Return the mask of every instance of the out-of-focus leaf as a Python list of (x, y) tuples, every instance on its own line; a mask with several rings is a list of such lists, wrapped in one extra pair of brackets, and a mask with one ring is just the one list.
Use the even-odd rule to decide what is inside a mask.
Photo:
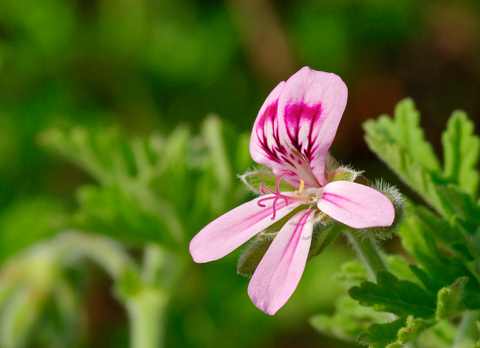
[(344, 340), (351, 341), (356, 341), (358, 336), (363, 332), (373, 323), (384, 321), (386, 320), (386, 315), (376, 312), (369, 308), (360, 306), (358, 303), (347, 296), (343, 296), (338, 299), (335, 304), (335, 313), (331, 316), (323, 314), (316, 315), (310, 318), (310, 324), (316, 329), (322, 333)]
[(367, 271), (363, 265), (363, 264), (359, 262), (352, 261), (342, 264), (340, 272), (335, 275), (335, 279), (339, 280), (368, 281), (368, 276)]
[(452, 209), (452, 215), (451, 220), (457, 219), (456, 223), (460, 226), (463, 227), (466, 233), (472, 235), (477, 232), (477, 231), (480, 226), (480, 206), (473, 200), (471, 196), (462, 191), (456, 186), (450, 184), (439, 188)]
[(54, 236), (67, 219), (65, 209), (59, 202), (49, 198), (38, 197), (30, 199), (20, 199), (14, 202), (0, 213), (0, 261), (2, 261), (32, 244), (40, 240)]
[(410, 99), (405, 99), (398, 104), (395, 110), (393, 119), (385, 115), (380, 117), (375, 121), (371, 120), (366, 122), (364, 126), (368, 136), (383, 138), (390, 144), (398, 144), (405, 152), (409, 154), (413, 162), (421, 164), (428, 172), (438, 172), (440, 169), (440, 165), (431, 145), (425, 140), (423, 130), (420, 126), (420, 117), (419, 113), (415, 108), (414, 102)]
[(465, 192), (475, 199), (478, 194), (478, 187), (480, 176), (477, 167), (480, 154), (480, 140), (478, 136), (474, 135), (474, 123), (470, 121), (465, 113), (460, 111), (457, 111), (453, 113), (448, 122), (446, 131), (442, 135), (442, 140), (444, 151), (444, 174), (446, 178), (456, 184)]

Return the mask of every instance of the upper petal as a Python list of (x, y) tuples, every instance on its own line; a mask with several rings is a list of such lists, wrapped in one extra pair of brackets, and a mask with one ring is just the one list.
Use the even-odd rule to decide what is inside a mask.
[(295, 153), (299, 154), (312, 170), (314, 176), (320, 185), (324, 186), (326, 182), (324, 174), (325, 163), (328, 150), (333, 142), (336, 132), (347, 102), (348, 91), (344, 82), (336, 74), (317, 71), (304, 67), (286, 81), (278, 101), (278, 117), (280, 136)]
[(206, 226), (191, 240), (189, 250), (195, 262), (201, 263), (216, 260), (226, 255), (246, 242), (255, 235), (282, 218), (299, 206), (302, 202), (294, 202), (287, 204), (283, 199), (279, 199), (276, 204), (276, 212), (275, 219), (272, 220), (272, 209), (273, 199), (263, 202), (264, 207), (258, 206), (258, 201), (270, 197), (274, 195), (266, 195), (257, 198), (234, 209), (221, 216)]
[(248, 291), (250, 297), (255, 305), (264, 312), (271, 315), (275, 314), (286, 302), (291, 296), (295, 290), (303, 273), (311, 244), (314, 220), (314, 214), (315, 210), (303, 210), (294, 215), (284, 226), (279, 232), (273, 241), (257, 268), (249, 284)]
[(319, 200), (317, 205), (319, 209), (334, 219), (351, 227), (356, 228), (362, 228), (382, 226), (391, 226), (395, 217), (395, 212), (392, 202), (384, 195), (373, 188), (352, 182), (344, 181), (337, 181), (328, 184), (324, 187), (322, 199)]
[(276, 167), (283, 167), (284, 162), (281, 157), (286, 151), (285, 144), (280, 138), (277, 113), (278, 107), (278, 99), (285, 84), (286, 83), (282, 81), (269, 95), (262, 106), (255, 121), (250, 140), (250, 152), (253, 160), (272, 169)]

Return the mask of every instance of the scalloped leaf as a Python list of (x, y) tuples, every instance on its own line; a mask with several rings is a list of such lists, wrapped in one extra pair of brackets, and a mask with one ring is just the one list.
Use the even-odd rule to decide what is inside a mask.
[[(388, 345), (393, 343), (396, 340), (398, 331), (402, 328), (404, 324), (406, 319), (403, 317), (391, 322), (382, 324), (375, 323), (370, 326), (367, 331), (359, 335), (357, 339), (358, 343), (368, 344), (370, 348), (384, 348)], [(393, 348), (398, 348), (396, 347), (390, 347)]]
[(448, 121), (446, 130), (442, 135), (442, 142), (444, 150), (444, 176), (450, 181), (456, 184), (465, 192), (474, 198), (477, 198), (480, 175), (477, 169), (480, 153), (480, 138), (474, 134), (475, 128), (474, 124), (463, 111), (455, 111)]
[(438, 293), (437, 298), (437, 307), (435, 317), (437, 321), (444, 319), (447, 319), (459, 314), (461, 311), (465, 310), (465, 306), (463, 303), (465, 292), (465, 286), (469, 278), (467, 277), (460, 277), (455, 283), (447, 287), (442, 288)]
[(377, 284), (370, 282), (364, 282), (359, 286), (354, 287), (349, 290), (350, 296), (362, 305), (371, 307), (376, 311), (381, 311), (393, 313), (401, 317), (403, 316), (414, 315), (415, 317), (428, 318), (434, 315), (436, 307), (435, 304), (435, 298), (415, 283), (404, 280), (398, 280), (395, 276), (388, 272), (384, 271), (377, 272)]
[[(400, 348), (406, 343), (416, 338), (423, 332), (445, 319), (448, 319), (459, 314), (464, 308), (462, 302), (462, 295), (468, 278), (462, 277), (453, 284), (440, 290), (437, 296), (435, 315), (429, 318), (417, 318), (412, 315), (398, 319), (392, 322), (384, 324), (374, 324), (369, 327), (367, 331), (359, 335), (358, 341), (367, 344), (372, 348), (378, 348), (382, 347), (391, 348)], [(448, 338), (441, 337), (438, 339), (448, 340)]]
[(430, 225), (428, 220), (424, 221), (415, 211), (410, 213), (402, 227), (400, 235), (403, 247), (409, 253), (417, 260), (419, 268), (412, 267), (412, 269), (422, 281), (427, 289), (436, 292), (448, 285), (454, 283), (458, 278), (467, 276), (470, 280), (466, 285), (465, 294), (465, 303), (469, 309), (476, 309), (480, 308), (480, 286), (475, 276), (459, 256), (445, 254), (440, 251), (436, 243), (434, 238), (437, 232), (434, 225)]
[[(440, 184), (446, 184), (438, 178), (440, 178), (440, 173), (436, 163), (438, 161), (434, 155), (429, 154), (431, 151), (421, 136), (414, 136), (409, 140), (397, 141), (397, 136), (391, 133), (398, 132), (402, 134), (408, 134), (403, 130), (403, 123), (398, 124), (392, 120), (387, 116), (382, 116), (377, 120), (368, 120), (363, 125), (366, 134), (365, 139), (370, 149), (384, 162), (408, 185), (415, 191), (431, 206), (443, 216), (447, 217), (451, 215), (451, 209), (440, 192), (437, 187)], [(425, 153), (425, 161), (418, 157), (415, 144)], [(432, 175), (432, 170), (435, 170), (436, 175)], [(408, 147), (403, 146), (404, 143), (408, 144)], [(416, 131), (422, 131), (419, 127)]]
[(337, 299), (335, 303), (335, 312), (332, 316), (324, 314), (316, 315), (310, 318), (310, 323), (315, 329), (324, 334), (348, 341), (357, 341), (357, 337), (362, 333), (366, 331), (371, 324), (377, 322), (386, 320), (387, 316), (385, 314), (376, 312), (369, 308), (360, 306), (357, 302), (347, 296), (342, 296)]

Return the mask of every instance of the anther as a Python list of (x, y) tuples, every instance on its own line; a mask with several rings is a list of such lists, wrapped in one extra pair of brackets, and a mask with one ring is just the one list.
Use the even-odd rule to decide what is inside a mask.
[(301, 178), (299, 190), (296, 190), (295, 193), (296, 196), (300, 196), (300, 195), (304, 188), (304, 180), (302, 179)]

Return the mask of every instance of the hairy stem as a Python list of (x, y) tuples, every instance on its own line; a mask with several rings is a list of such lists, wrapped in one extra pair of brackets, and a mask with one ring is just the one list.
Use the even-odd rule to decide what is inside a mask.
[(386, 271), (387, 267), (381, 255), (377, 244), (373, 240), (369, 239), (364, 239), (356, 235), (353, 229), (346, 227), (344, 230), (345, 235), (346, 235), (349, 242), (352, 246), (361, 261), (366, 268), (372, 280), (376, 280), (376, 275), (378, 271)]

